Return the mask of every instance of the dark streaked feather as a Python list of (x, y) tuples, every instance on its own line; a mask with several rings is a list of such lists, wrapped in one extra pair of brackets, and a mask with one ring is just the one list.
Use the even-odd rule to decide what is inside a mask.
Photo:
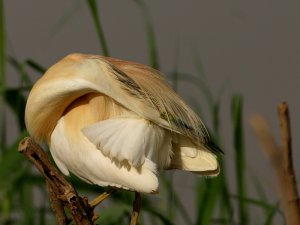
[(219, 153), (224, 154), (223, 150), (214, 142), (211, 140), (207, 140), (209, 141), (205, 143), (205, 147), (209, 149), (210, 150), (215, 153)]
[(143, 100), (158, 112), (164, 120), (168, 121), (171, 130), (178, 132), (192, 139), (196, 143), (206, 146), (210, 150), (214, 152), (222, 152), (219, 147), (212, 142), (208, 132), (201, 120), (182, 100), (170, 87), (163, 78), (159, 72), (149, 67), (140, 64), (108, 58), (101, 58), (108, 62), (116, 79), (120, 82), (120, 86), (131, 95)]
[(110, 64), (114, 74), (117, 80), (122, 83), (121, 87), (126, 90), (126, 91), (132, 95), (136, 96), (137, 97), (143, 97), (144, 95), (144, 94), (140, 87), (136, 84), (134, 80), (132, 79), (125, 73), (117, 67), (112, 64)]

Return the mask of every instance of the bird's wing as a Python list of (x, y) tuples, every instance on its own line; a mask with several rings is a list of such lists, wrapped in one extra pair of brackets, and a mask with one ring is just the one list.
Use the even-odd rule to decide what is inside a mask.
[(144, 119), (131, 117), (117, 117), (110, 119), (104, 120), (82, 129), (83, 134), (106, 156), (117, 162), (127, 161), (131, 165), (135, 167), (141, 166), (144, 162), (147, 156), (151, 159), (153, 154), (156, 154), (163, 143), (165, 132), (162, 128), (150, 123)]

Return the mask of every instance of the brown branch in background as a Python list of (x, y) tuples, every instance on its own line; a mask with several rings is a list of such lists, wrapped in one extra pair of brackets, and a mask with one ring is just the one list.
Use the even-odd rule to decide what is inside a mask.
[[(19, 151), (27, 157), (36, 167), (46, 180), (48, 186), (50, 190), (50, 194), (49, 197), (51, 198), (52, 206), (56, 215), (59, 225), (63, 225), (67, 224), (66, 216), (63, 212), (63, 207), (69, 210), (72, 216), (73, 220), (76, 225), (93, 225), (92, 216), (93, 218), (93, 210), (89, 206), (86, 199), (82, 199), (77, 193), (70, 183), (66, 180), (62, 174), (55, 168), (49, 160), (46, 154), (39, 145), (34, 142), (31, 138), (27, 137), (22, 140), (19, 145)], [(59, 204), (62, 203), (63, 205)]]
[(282, 141), (284, 146), (283, 149), (279, 148), (276, 143), (272, 135), (266, 122), (261, 116), (257, 115), (252, 118), (252, 126), (264, 149), (271, 162), (272, 165), (276, 172), (276, 176), (277, 176), (283, 205), (287, 222), (287, 224), (292, 225), (300, 225), (300, 207), (299, 200), (293, 167), (292, 158), (291, 140), (290, 125), (288, 113), (288, 108), (286, 103), (279, 104), (279, 115)]
[(288, 106), (285, 102), (279, 105), (278, 109), (279, 115), (281, 136), (283, 148), (283, 172), (285, 188), (285, 193), (286, 205), (287, 209), (286, 216), (290, 224), (300, 225), (300, 207), (298, 194), (297, 187), (293, 165), (292, 153), (291, 136), (290, 122)]
[(290, 120), (289, 116), (289, 112), (287, 104), (284, 102), (280, 104), (279, 103), (278, 112), (280, 125), (281, 137), (284, 153), (283, 158), (284, 156), (284, 162), (285, 170), (293, 170), (292, 152), (291, 139)]

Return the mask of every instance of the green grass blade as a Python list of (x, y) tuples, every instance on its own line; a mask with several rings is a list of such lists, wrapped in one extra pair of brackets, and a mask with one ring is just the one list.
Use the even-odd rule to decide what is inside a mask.
[(177, 71), (175, 71), (170, 74), (172, 78), (172, 86), (175, 92), (178, 93), (178, 86), (179, 80), (178, 82), (179, 78), (178, 77), (179, 75)]
[(199, 85), (201, 92), (203, 92), (204, 95), (208, 104), (210, 107), (210, 109), (213, 109), (215, 101), (212, 93), (206, 82), (205, 78), (205, 73), (203, 64), (201, 58), (199, 54), (196, 50), (198, 48), (193, 47), (193, 58), (195, 66), (196, 66), (197, 76), (199, 80)]
[[(252, 178), (252, 182), (256, 191), (257, 194), (260, 200), (266, 203), (268, 203), (268, 199), (263, 187), (259, 181), (255, 176), (253, 180)], [(269, 217), (269, 213), (270, 213), (268, 208), (262, 210), (264, 210), (264, 213), (266, 218)]]
[[(106, 210), (102, 210), (101, 212), (101, 216), (99, 219), (99, 223), (104, 224), (118, 224), (120, 223), (116, 223), (121, 219), (126, 217), (131, 211), (133, 199), (133, 197), (132, 193), (129, 193), (125, 191), (119, 191), (113, 194), (112, 196), (113, 198), (117, 204), (118, 205), (112, 206)], [(162, 224), (169, 225), (173, 225), (173, 222), (161, 212), (158, 210), (156, 206), (151, 203), (146, 197), (142, 198), (142, 211), (147, 213), (152, 217), (150, 218), (155, 218), (162, 222)]]
[[(258, 200), (259, 199), (250, 198), (246, 198), (235, 194), (231, 194), (229, 197), (233, 199), (236, 199), (238, 201), (244, 201), (246, 203), (256, 206), (260, 208), (267, 209), (269, 210), (274, 208), (275, 207), (271, 204), (267, 203), (264, 201), (260, 199)], [(276, 205), (275, 208), (277, 207)]]
[(173, 70), (171, 74), (170, 75), (172, 79), (171, 78), (173, 89), (176, 90), (174, 91), (178, 93), (179, 87), (179, 80), (178, 75), (179, 77), (178, 68), (179, 52), (179, 48), (177, 44), (176, 47), (174, 55), (175, 58), (174, 63)]
[(97, 221), (97, 223), (105, 225), (114, 224), (119, 224), (116, 222), (120, 221), (121, 217), (122, 217), (127, 213), (129, 213), (131, 209), (130, 206), (123, 204), (117, 204), (119, 205), (114, 205), (109, 207), (109, 208), (101, 210), (101, 215)]
[(49, 36), (54, 36), (60, 32), (66, 27), (67, 23), (71, 21), (72, 18), (76, 16), (76, 14), (84, 7), (82, 7), (85, 2), (83, 1), (71, 1), (74, 2), (71, 6), (67, 8), (65, 12), (63, 12), (62, 16), (59, 18), (58, 18), (56, 22), (53, 26), (49, 33)]
[(154, 29), (153, 25), (151, 21), (148, 9), (144, 1), (142, 0), (134, 0), (134, 1), (141, 10), (143, 14), (145, 23), (147, 40), (148, 46), (148, 52), (150, 64), (152, 68), (158, 69), (160, 68), (159, 61), (157, 46)]
[[(20, 153), (19, 155), (18, 152), (14, 151), (7, 151), (0, 163), (0, 183), (2, 188), (1, 189), (6, 187), (9, 186), (8, 181), (8, 180), (10, 181), (12, 177), (10, 176), (12, 176), (11, 172), (14, 171), (18, 170), (18, 168), (20, 165), (23, 159)], [(15, 175), (14, 173), (13, 175)]]
[[(178, 48), (176, 44), (175, 57), (173, 72), (171, 73), (172, 81), (172, 86), (176, 93), (178, 93), (179, 89), (179, 84), (178, 75), (179, 77), (178, 69), (179, 51), (179, 46)], [(181, 202), (180, 199), (176, 199), (177, 208), (179, 208), (180, 212), (182, 212), (183, 215), (187, 224), (193, 224), (189, 216)], [(174, 214), (173, 211), (174, 211), (172, 206), (175, 199), (176, 196), (177, 198), (177, 194), (175, 192), (174, 188), (171, 187), (171, 191), (169, 191), (169, 196), (173, 198), (171, 199), (174, 201), (169, 201), (169, 207), (168, 205), (169, 211), (169, 215), (172, 214), (170, 215)], [(174, 174), (172, 173), (171, 172), (169, 179), (171, 184), (173, 183), (173, 178)]]
[(16, 88), (14, 89), (7, 89), (4, 96), (5, 96), (5, 101), (8, 106), (12, 109), (18, 121), (18, 123), (20, 131), (26, 130), (25, 129), (25, 125), (24, 118), (26, 102), (25, 98), (22, 94), (22, 89)]
[(26, 171), (26, 166), (22, 162), (23, 158), (24, 160), (23, 156), (16, 151), (19, 142), (26, 134), (22, 134), (15, 142), (15, 143), (8, 147), (6, 153), (0, 161), (0, 224), (9, 224), (11, 221), (11, 214), (15, 209), (18, 205), (14, 206), (13, 204), (17, 202), (14, 200), (17, 193), (19, 189), (18, 181), (23, 178)]
[(46, 225), (46, 214), (47, 212), (46, 207), (47, 206), (43, 205), (38, 209), (39, 216), (38, 221), (38, 225)]
[(25, 62), (29, 67), (42, 74), (44, 74), (46, 72), (46, 68), (45, 68), (38, 63), (31, 59), (27, 59)]
[(34, 217), (35, 217), (34, 213), (35, 211), (33, 206), (32, 197), (32, 186), (30, 186), (25, 183), (21, 186), (20, 195), (20, 202), (23, 214), (24, 222), (23, 224), (28, 225), (34, 225)]
[(5, 30), (5, 24), (4, 7), (3, 0), (0, 0), (0, 89), (0, 94), (3, 94), (5, 86), (5, 71), (6, 55), (5, 38), (6, 38), (5, 35), (6, 35)]
[(155, 206), (148, 207), (150, 206), (144, 207), (143, 205), (143, 210), (147, 211), (151, 216), (156, 217), (163, 223), (161, 224), (168, 225), (174, 225), (174, 224), (171, 220), (156, 209)]
[(201, 79), (205, 78), (204, 66), (203, 65), (201, 58), (199, 54), (196, 50), (197, 49), (196, 47), (192, 47), (193, 57), (194, 63), (196, 66), (197, 74)]
[(0, 208), (0, 224), (10, 224), (12, 223), (11, 216), (11, 211), (13, 210), (12, 201), (12, 195), (11, 190), (4, 190), (6, 191), (1, 190), (0, 201), (1, 201)]
[(196, 215), (197, 215), (196, 225), (210, 225), (213, 218), (214, 210), (216, 203), (220, 193), (221, 185), (222, 180), (218, 177), (219, 178), (203, 180), (198, 184), (197, 193), (197, 205), (196, 209), (197, 209)]
[(228, 186), (226, 177), (225, 164), (223, 160), (220, 160), (220, 166), (223, 170), (219, 176), (220, 176), (222, 188), (221, 197), (221, 202), (220, 200), (221, 208), (221, 214), (223, 218), (225, 218), (224, 222), (229, 222), (225, 224), (231, 225), (233, 221), (233, 207), (229, 197), (230, 196)]
[(157, 46), (156, 42), (154, 29), (151, 22), (148, 20), (146, 23), (147, 34), (148, 40), (148, 47), (150, 62), (150, 64), (153, 68), (158, 69), (160, 68), (158, 56)]
[(109, 56), (109, 52), (108, 49), (104, 35), (104, 33), (101, 25), (99, 13), (97, 8), (97, 4), (96, 0), (87, 0), (87, 3), (91, 14), (94, 22), (95, 27), (98, 37), (100, 45), (102, 49), (104, 57), (105, 56)]
[(238, 195), (242, 198), (238, 200), (239, 214), (239, 218), (241, 225), (246, 225), (249, 223), (249, 219), (247, 205), (242, 199), (247, 197), (246, 191), (245, 176), (245, 153), (244, 146), (243, 127), (243, 123), (242, 119), (243, 117), (242, 113), (243, 101), (242, 97), (239, 95), (234, 95), (232, 99), (231, 112), (233, 130), (234, 136), (235, 162), (237, 187)]
[(0, 159), (2, 158), (1, 157), (4, 153), (6, 139), (5, 134), (5, 105), (4, 100), (5, 96), (6, 82), (6, 68), (5, 70), (6, 64), (6, 59), (5, 34), (6, 36), (5, 29), (5, 24), (4, 5), (4, 1), (0, 0)]
[(7, 154), (4, 155), (3, 160), (0, 161), (0, 190), (8, 186), (8, 180), (13, 180), (13, 177), (18, 175), (17, 174), (16, 172), (12, 174), (12, 171), (16, 171), (20, 172), (21, 170), (22, 160), (23, 162), (24, 158), (21, 154), (17, 152), (17, 150), (19, 143), (24, 137), (28, 135), (25, 131), (23, 134), (21, 134), (13, 144), (7, 148)]
[[(178, 78), (178, 82), (182, 82), (180, 81), (186, 82), (190, 84), (195, 85), (202, 94), (207, 102), (208, 106), (212, 114), (212, 109), (214, 108), (215, 102), (214, 98), (209, 88), (205, 82), (205, 81), (194, 75), (186, 73), (178, 73), (177, 80)], [(171, 75), (167, 76), (172, 79), (172, 75), (170, 76)]]
[(174, 217), (174, 214), (180, 214), (184, 220), (186, 224), (192, 225), (193, 223), (189, 215), (183, 205), (180, 198), (178, 196), (172, 185), (172, 182), (168, 176), (161, 176), (161, 179), (163, 187), (166, 189), (168, 194), (169, 192), (171, 196), (168, 196), (168, 203), (171, 205), (168, 205), (168, 208), (172, 207), (172, 210), (168, 209), (168, 217), (171, 221)]
[(197, 114), (198, 115), (199, 115), (202, 120), (205, 121), (206, 119), (203, 108), (202, 108), (198, 102), (198, 99), (197, 98), (193, 96), (194, 97), (189, 98), (188, 101), (189, 103), (190, 101), (190, 105)]
[[(224, 171), (216, 178), (203, 180), (198, 183), (197, 192), (197, 208), (196, 206), (197, 211), (196, 213), (197, 217), (196, 224), (199, 225), (210, 225), (214, 219), (215, 210), (218, 203), (219, 203), (221, 210), (222, 217), (223, 217), (225, 222), (231, 221), (226, 224), (232, 224), (232, 207), (230, 202), (229, 195), (227, 187), (225, 180)], [(219, 164), (222, 166), (222, 163)]]
[(213, 135), (213, 140), (215, 143), (219, 143), (220, 141), (221, 136), (220, 133), (220, 120), (219, 116), (220, 108), (220, 101), (218, 101), (214, 103), (212, 108), (211, 110), (212, 116), (213, 132), (212, 137)]
[[(275, 207), (271, 208), (271, 211), (270, 209), (268, 216), (267, 214), (266, 221), (262, 224), (265, 225), (272, 225), (273, 223), (274, 216), (275, 216), (277, 211), (279, 210), (280, 206), (280, 205), (278, 202)], [(284, 219), (283, 217), (283, 221), (287, 221)]]
[(248, 204), (251, 205), (261, 208), (267, 211), (266, 218), (265, 222), (262, 224), (272, 224), (271, 222), (276, 214), (278, 213), (281, 217), (283, 222), (285, 223), (284, 213), (281, 211), (279, 202), (274, 205), (264, 201), (264, 200), (259, 199), (247, 198), (242, 198), (241, 196), (235, 195), (230, 195), (230, 198), (235, 199), (238, 201), (243, 201)]
[[(206, 188), (208, 193), (199, 204), (200, 211), (198, 215), (197, 224), (210, 224), (213, 220), (215, 206), (219, 203), (221, 216), (223, 219), (223, 223), (231, 224), (233, 217), (232, 209), (233, 209), (229, 196), (229, 193), (226, 176), (225, 163), (220, 157), (219, 163), (221, 170), (221, 172), (217, 178), (212, 179), (212, 181), (208, 181)], [(209, 109), (212, 115), (212, 120), (213, 128), (211, 134), (213, 142), (219, 145), (221, 141), (220, 128), (220, 114), (219, 116), (220, 108), (220, 98), (216, 100), (214, 99), (212, 94), (208, 87), (204, 81), (205, 80), (197, 79), (195, 80), (200, 80), (200, 87), (205, 89), (202, 90), (205, 96), (209, 106)], [(206, 204), (208, 206), (206, 209)]]
[[(224, 224), (228, 224), (228, 225), (233, 223), (233, 207), (229, 197), (230, 195), (227, 182), (228, 182), (227, 177), (225, 161), (221, 157), (219, 160), (219, 165), (221, 169), (219, 176), (221, 188), (220, 199), (220, 214), (222, 219), (223, 217), (222, 223)], [(220, 118), (221, 96), (223, 95), (218, 95), (218, 98), (214, 100), (212, 93), (208, 87), (209, 86), (206, 86), (207, 90), (206, 90), (208, 97), (212, 99), (207, 101), (213, 101), (212, 108), (210, 109), (212, 116), (213, 114), (212, 121), (213, 127), (212, 138), (214, 142), (218, 145), (220, 145), (221, 141), (221, 125)], [(218, 92), (222, 93), (223, 89), (222, 89)]]
[(26, 86), (28, 86), (32, 84), (31, 80), (27, 72), (26, 72), (24, 64), (18, 61), (16, 58), (9, 56), (8, 59), (8, 61), (13, 68), (15, 68), (15, 69), (20, 76), (21, 80), (21, 87)]

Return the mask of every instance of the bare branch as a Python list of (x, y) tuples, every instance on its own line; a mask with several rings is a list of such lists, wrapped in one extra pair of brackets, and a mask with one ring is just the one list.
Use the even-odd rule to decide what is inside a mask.
[(63, 202), (59, 199), (49, 183), (46, 181), (48, 192), (49, 194), (50, 204), (53, 211), (57, 220), (58, 225), (62, 225), (69, 224), (68, 218), (67, 217), (64, 211), (64, 207)]
[[(56, 168), (52, 164), (49, 160), (46, 154), (39, 145), (34, 142), (31, 138), (27, 137), (22, 140), (19, 145), (19, 151), (27, 157), (36, 167), (46, 180), (47, 183), (53, 193), (50, 193), (50, 198), (52, 198), (52, 203), (55, 202), (54, 211), (56, 213), (62, 214), (62, 208), (56, 204), (58, 204), (57, 200), (59, 199), (65, 208), (69, 210), (76, 225), (93, 225), (92, 219), (93, 213), (88, 207), (88, 204), (80, 197), (72, 186)], [(66, 222), (66, 217), (62, 218), (60, 214), (59, 219), (61, 225)], [(54, 194), (58, 198), (53, 198)]]
[(281, 136), (283, 148), (283, 174), (285, 190), (286, 217), (289, 224), (296, 225), (300, 225), (300, 207), (298, 194), (297, 187), (293, 165), (292, 153), (291, 136), (290, 122), (288, 106), (286, 103), (281, 103), (278, 108), (280, 125)]

